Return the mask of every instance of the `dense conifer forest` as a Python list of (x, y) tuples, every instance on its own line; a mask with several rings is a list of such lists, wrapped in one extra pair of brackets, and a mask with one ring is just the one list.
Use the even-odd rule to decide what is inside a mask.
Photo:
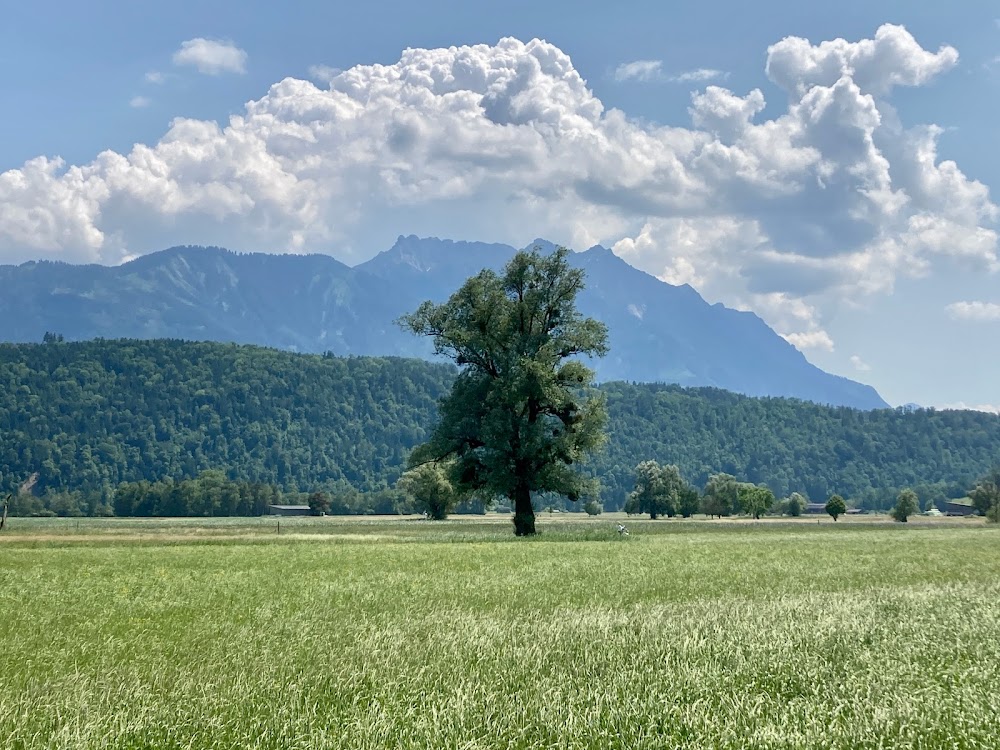
[[(53, 337), (45, 344), (0, 345), (0, 489), (9, 493), (28, 475), (39, 472), (33, 500), (19, 512), (224, 515), (260, 513), (268, 502), (321, 490), (330, 494), (333, 512), (390, 512), (406, 508), (400, 493), (393, 489), (409, 451), (429, 435), (438, 399), (447, 393), (456, 371), (451, 366), (407, 359), (302, 355), (258, 347), (174, 340), (63, 342)], [(608, 444), (581, 469), (600, 478), (605, 509), (620, 509), (633, 485), (635, 464), (647, 459), (678, 465), (684, 478), (702, 487), (710, 474), (724, 471), (746, 482), (766, 484), (780, 497), (796, 490), (819, 501), (837, 492), (861, 508), (888, 508), (901, 488), (914, 487), (923, 501), (960, 496), (991, 466), (1000, 462), (1000, 416), (965, 411), (895, 410), (858, 411), (778, 398), (754, 399), (715, 389), (684, 389), (673, 385), (613, 383), (601, 385), (609, 404)], [(139, 483), (175, 500), (147, 501), (124, 483)], [(197, 500), (198, 487), (210, 487), (219, 502)]]

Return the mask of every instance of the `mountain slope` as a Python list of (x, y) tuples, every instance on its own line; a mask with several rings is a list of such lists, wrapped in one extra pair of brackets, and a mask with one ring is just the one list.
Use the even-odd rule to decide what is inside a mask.
[[(393, 248), (354, 268), (324, 255), (302, 256), (234, 253), (217, 248), (175, 248), (145, 256), (118, 267), (82, 266), (45, 262), (0, 267), (0, 281), (6, 294), (0, 299), (0, 339), (15, 342), (39, 341), (47, 330), (74, 340), (98, 337), (171, 338), (249, 343), (302, 352), (331, 352), (342, 355), (389, 355), (430, 357), (431, 343), (403, 332), (393, 322), (426, 299), (442, 301), (467, 278), (485, 267), (499, 269), (516, 252), (511, 246), (417, 238), (401, 236)], [(788, 396), (824, 403), (870, 409), (887, 406), (873, 388), (820, 371), (755, 315), (708, 304), (691, 287), (668, 285), (632, 267), (600, 246), (571, 256), (573, 264), (587, 271), (587, 287), (580, 299), (580, 310), (609, 324), (611, 353), (593, 364), (600, 380), (662, 381), (691, 386), (715, 386), (754, 396)], [(534, 245), (551, 250), (552, 244), (539, 239)]]

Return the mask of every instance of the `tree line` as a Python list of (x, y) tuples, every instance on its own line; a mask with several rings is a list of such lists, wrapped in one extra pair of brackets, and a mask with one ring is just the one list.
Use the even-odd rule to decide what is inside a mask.
[[(55, 335), (45, 344), (0, 345), (0, 498), (13, 492), (28, 475), (38, 474), (33, 511), (92, 515), (114, 510), (114, 498), (122, 484), (194, 481), (204, 471), (221, 471), (227, 482), (266, 486), (296, 499), (318, 490), (330, 495), (332, 512), (392, 512), (407, 502), (397, 483), (414, 448), (429, 439), (438, 419), (438, 401), (450, 391), (457, 371), (453, 366), (405, 359), (303, 355), (249, 346), (172, 340), (63, 342)], [(743, 483), (766, 486), (778, 499), (797, 493), (820, 503), (836, 493), (863, 509), (890, 509), (903, 489), (912, 488), (925, 503), (963, 496), (1000, 460), (1000, 416), (968, 411), (898, 410), (859, 411), (785, 399), (753, 399), (716, 389), (616, 382), (598, 387), (607, 404), (607, 443), (580, 464), (583, 474), (600, 482), (600, 502), (606, 510), (621, 510), (635, 489), (636, 466), (646, 459), (677, 466), (680, 474), (702, 489), (713, 475), (726, 474)], [(578, 507), (562, 499), (547, 496), (535, 501), (558, 508)], [(482, 502), (472, 499), (467, 509), (481, 509)]]

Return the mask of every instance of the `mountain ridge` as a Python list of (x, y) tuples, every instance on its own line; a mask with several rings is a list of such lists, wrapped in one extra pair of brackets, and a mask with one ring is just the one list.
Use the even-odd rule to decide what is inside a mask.
[[(467, 278), (485, 267), (498, 271), (517, 250), (510, 245), (400, 236), (392, 247), (351, 268), (328, 254), (288, 255), (237, 252), (217, 247), (178, 246), (136, 258), (119, 266), (79, 265), (41, 260), (0, 268), (0, 280), (6, 292), (0, 300), (0, 339), (13, 342), (39, 341), (48, 330), (72, 340), (96, 338), (172, 338), (256, 344), (300, 352), (433, 358), (430, 342), (405, 333), (393, 322), (428, 298), (441, 303)], [(586, 288), (579, 297), (579, 310), (609, 325), (610, 355), (593, 363), (598, 379), (718, 387), (752, 396), (786, 396), (815, 402), (869, 409), (889, 406), (872, 387), (821, 371), (755, 314), (708, 303), (689, 285), (673, 286), (633, 267), (608, 249), (598, 245), (570, 255), (571, 264), (587, 272)], [(549, 253), (556, 245), (539, 238), (528, 245)]]

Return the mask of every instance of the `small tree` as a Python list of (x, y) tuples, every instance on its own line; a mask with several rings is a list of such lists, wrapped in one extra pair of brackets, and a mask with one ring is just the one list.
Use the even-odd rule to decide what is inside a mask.
[(826, 512), (832, 517), (834, 521), (837, 521), (839, 516), (845, 514), (847, 509), (846, 503), (840, 495), (834, 493), (828, 500), (825, 506)]
[(723, 473), (710, 476), (705, 487), (702, 500), (702, 510), (706, 515), (727, 516), (739, 511), (740, 505), (740, 485), (734, 476)]
[(445, 520), (463, 498), (462, 493), (456, 490), (448, 475), (447, 468), (437, 463), (423, 464), (403, 474), (396, 485), (411, 498), (416, 506), (426, 513), (431, 520)]
[(639, 463), (636, 468), (636, 479), (635, 488), (628, 498), (625, 508), (627, 513), (649, 513), (651, 519), (655, 520), (661, 515), (672, 517), (677, 514), (681, 500), (689, 485), (682, 479), (677, 465), (669, 465), (661, 466), (655, 459)]
[(317, 516), (324, 515), (329, 512), (331, 505), (330, 497), (327, 493), (320, 491), (316, 491), (309, 495), (307, 501), (312, 515)]
[(583, 508), (586, 513), (591, 516), (595, 516), (600, 515), (603, 511), (602, 505), (595, 499), (590, 499), (584, 504)]
[(691, 485), (687, 485), (680, 494), (678, 505), (678, 511), (681, 516), (685, 518), (689, 518), (699, 511), (701, 497), (697, 489)]
[(786, 512), (789, 516), (796, 517), (801, 516), (805, 509), (807, 504), (805, 499), (799, 492), (793, 492), (788, 498), (785, 505)]
[(995, 467), (977, 481), (976, 486), (968, 493), (978, 513), (992, 520), (996, 521), (1000, 511), (1000, 467)]
[(35, 472), (28, 477), (19, 487), (16, 493), (11, 493), (7, 494), (4, 500), (2, 510), (0, 513), (0, 531), (2, 531), (6, 524), (10, 502), (12, 499), (16, 499), (30, 494), (39, 478), (39, 474)]
[(758, 519), (773, 506), (775, 497), (772, 491), (767, 487), (763, 485), (754, 485), (746, 484), (741, 486), (739, 497), (742, 508), (755, 519)]
[(910, 489), (904, 489), (898, 495), (896, 504), (891, 513), (892, 517), (898, 522), (907, 522), (909, 516), (916, 514), (919, 509), (919, 502), (916, 493)]

